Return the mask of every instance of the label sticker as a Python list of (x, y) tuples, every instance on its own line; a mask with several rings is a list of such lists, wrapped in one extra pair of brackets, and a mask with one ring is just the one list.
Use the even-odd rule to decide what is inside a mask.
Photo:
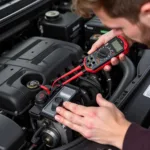
[(143, 94), (144, 96), (150, 98), (150, 85), (149, 85)]

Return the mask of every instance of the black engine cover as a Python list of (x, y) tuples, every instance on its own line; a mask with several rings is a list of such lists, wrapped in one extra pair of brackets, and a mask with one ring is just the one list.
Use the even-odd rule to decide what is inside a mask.
[(16, 150), (20, 148), (24, 143), (25, 135), (21, 127), (20, 127), (12, 120), (6, 117), (5, 116), (0, 114), (0, 150)]
[(0, 109), (10, 112), (17, 115), (23, 112), (29, 106), (31, 101), (35, 96), (39, 89), (30, 89), (25, 86), (29, 81), (36, 80), (43, 84), (48, 84), (50, 80), (55, 78), (62, 73), (64, 73), (67, 68), (73, 64), (71, 63), (77, 63), (79, 59), (80, 59), (82, 55), (82, 51), (80, 47), (74, 44), (60, 41), (51, 39), (38, 37), (35, 37), (28, 40), (17, 46), (12, 50), (6, 54), (2, 55), (0, 62)]

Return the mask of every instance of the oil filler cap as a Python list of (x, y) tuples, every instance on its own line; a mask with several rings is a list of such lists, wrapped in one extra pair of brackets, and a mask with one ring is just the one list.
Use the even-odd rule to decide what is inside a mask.
[(49, 11), (45, 13), (45, 19), (51, 21), (58, 19), (60, 16), (60, 15), (59, 11)]
[(31, 80), (33, 81), (29, 81), (26, 86), (27, 86), (27, 88), (31, 89), (35, 89), (39, 87), (40, 84), (39, 81), (35, 80)]

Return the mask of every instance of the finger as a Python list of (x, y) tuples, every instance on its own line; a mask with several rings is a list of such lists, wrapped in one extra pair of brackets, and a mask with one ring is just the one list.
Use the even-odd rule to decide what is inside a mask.
[(91, 129), (97, 128), (97, 123), (99, 122), (95, 123), (95, 120), (99, 119), (97, 114), (99, 113), (95, 113), (93, 117), (93, 115), (90, 117), (84, 117), (84, 126), (87, 128), (93, 130)]
[(100, 49), (100, 45), (101, 47), (104, 43), (105, 45), (105, 41), (103, 37), (103, 36), (101, 37), (94, 43), (92, 47), (88, 52), (88, 54), (90, 54), (97, 50), (99, 47)]
[(120, 54), (119, 57), (120, 61), (124, 61), (125, 59), (125, 55), (124, 54)]
[(111, 70), (111, 66), (110, 65), (106, 65), (104, 68), (104, 70), (108, 72), (109, 71)]
[(55, 116), (55, 120), (56, 120), (60, 123), (72, 129), (73, 130), (74, 130), (82, 134), (83, 134), (84, 130), (85, 131), (84, 127), (77, 125), (69, 121), (61, 116), (57, 115)]
[(69, 110), (75, 114), (82, 116), (88, 115), (88, 112), (86, 107), (84, 106), (69, 102), (64, 102), (63, 105), (65, 108)]
[(88, 128), (74, 124), (70, 122), (64, 118), (58, 115), (56, 115), (55, 117), (55, 121), (56, 120), (60, 123), (64, 125), (77, 132), (78, 132), (86, 138), (89, 139), (87, 138), (91, 138), (92, 134), (91, 130), (88, 129)]
[(83, 117), (77, 115), (72, 113), (61, 107), (57, 107), (56, 112), (62, 116), (64, 118), (70, 122), (74, 123), (78, 125), (83, 125)]
[(111, 59), (111, 64), (114, 66), (118, 64), (119, 62), (119, 60), (115, 57)]
[(103, 35), (99, 38), (95, 44), (93, 44), (93, 45), (89, 52), (87, 53), (90, 54), (100, 47), (104, 44), (108, 42), (110, 40), (116, 36), (116, 33), (115, 35), (114, 30), (112, 30), (107, 33)]
[(119, 31), (115, 29), (113, 29), (114, 34), (117, 36), (122, 35), (122, 31)]
[(101, 94), (97, 94), (96, 99), (98, 105), (102, 107), (110, 107), (111, 103), (104, 99)]

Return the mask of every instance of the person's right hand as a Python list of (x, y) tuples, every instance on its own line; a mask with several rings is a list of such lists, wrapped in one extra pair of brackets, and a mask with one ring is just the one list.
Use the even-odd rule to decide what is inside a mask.
[[(88, 54), (90, 54), (97, 50), (97, 49), (103, 45), (116, 36), (118, 36), (114, 30), (112, 30), (107, 33), (103, 35), (94, 43), (92, 47), (88, 52)], [(116, 65), (120, 62), (119, 61), (118, 59), (114, 57), (114, 58), (111, 59), (111, 63), (112, 65)], [(125, 55), (124, 54), (120, 54), (119, 57), (120, 61), (126, 60), (125, 59)], [(104, 67), (105, 72), (106, 71), (110, 71), (111, 70), (111, 66), (109, 65), (108, 65)]]

